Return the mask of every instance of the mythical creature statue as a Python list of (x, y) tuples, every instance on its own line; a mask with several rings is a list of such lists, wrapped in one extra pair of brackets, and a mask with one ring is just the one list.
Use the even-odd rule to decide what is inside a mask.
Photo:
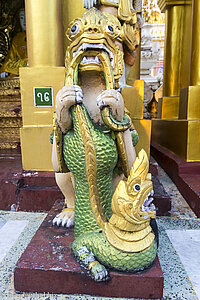
[[(95, 8), (92, 8), (80, 18), (76, 19), (70, 24), (66, 34), (71, 43), (66, 52), (66, 80), (65, 85), (58, 93), (56, 97), (56, 112), (54, 120), (53, 155), (52, 163), (55, 171), (62, 174), (69, 171), (73, 174), (75, 183), (75, 203), (74, 242), (72, 246), (73, 251), (79, 262), (89, 269), (95, 280), (100, 281), (109, 279), (105, 266), (119, 270), (134, 271), (148, 267), (154, 260), (157, 248), (155, 241), (155, 237), (150, 225), (150, 218), (155, 218), (155, 207), (150, 204), (153, 200), (152, 183), (148, 174), (148, 159), (146, 154), (143, 150), (136, 160), (132, 139), (135, 135), (134, 127), (130, 118), (124, 107), (124, 101), (122, 95), (117, 90), (120, 86), (120, 78), (124, 72), (123, 47), (122, 42), (126, 42), (128, 35), (122, 28), (123, 26), (115, 16), (107, 12), (101, 12)], [(68, 213), (66, 219), (67, 227), (72, 226), (74, 213), (72, 197), (64, 210)], [(133, 49), (138, 43), (137, 17), (132, 30), (135, 34), (135, 38), (131, 43)], [(66, 173), (69, 183), (70, 179), (70, 173)], [(127, 181), (120, 181), (123, 176)], [(115, 263), (115, 256), (120, 261)], [(134, 12), (131, 19), (134, 20)]]
[[(90, 13), (85, 16), (83, 21), (75, 20), (68, 29), (67, 36), (72, 43), (68, 49), (66, 55), (66, 69), (69, 69), (69, 62), (71, 62), (74, 55), (83, 50), (80, 45), (86, 49), (86, 45), (101, 53), (107, 53), (110, 60), (107, 64), (107, 71), (111, 63), (110, 77), (111, 83), (105, 87), (105, 82), (103, 74), (103, 69), (98, 66), (98, 56), (95, 57), (96, 61), (96, 66), (94, 61), (89, 64), (80, 64), (81, 68), (79, 68), (80, 74), (84, 74), (84, 76), (80, 75), (82, 81), (81, 85), (85, 95), (84, 98), (87, 98), (87, 110), (94, 123), (101, 122), (101, 114), (95, 100), (99, 95), (98, 100), (109, 98), (108, 102), (112, 102), (112, 106), (120, 107), (122, 102), (121, 112), (122, 116), (124, 111), (123, 105), (123, 100), (120, 93), (113, 89), (125, 86), (125, 82), (129, 72), (130, 66), (133, 62), (132, 55), (139, 42), (139, 28), (137, 22), (136, 12), (131, 9), (129, 0), (125, 4), (120, 0), (117, 5), (113, 5), (112, 1), (108, 1), (108, 6), (103, 5), (98, 7), (102, 10), (102, 13), (96, 9), (91, 10)], [(68, 227), (74, 225), (74, 180), (73, 175), (63, 172), (62, 168), (57, 164), (58, 158), (54, 146), (53, 151), (53, 166), (56, 173), (56, 180), (65, 197), (65, 205), (61, 213), (54, 218), (53, 223), (58, 226), (60, 225)], [(129, 153), (129, 170), (135, 157), (134, 151), (129, 130), (123, 134), (129, 142), (125, 142), (132, 145), (125, 152)], [(65, 90), (70, 90), (71, 97), (76, 95), (76, 98), (82, 99), (82, 92), (77, 86), (76, 88), (72, 87), (65, 87), (58, 93), (60, 98), (65, 94)], [(138, 139), (137, 134), (132, 125), (133, 130), (131, 134), (135, 144)], [(62, 120), (68, 120), (66, 110), (62, 110)], [(114, 182), (114, 190), (119, 180), (115, 175)], [(87, 71), (92, 66), (93, 71), (97, 72), (85, 72), (87, 67)], [(75, 69), (77, 62), (73, 62), (72, 70)], [(112, 91), (105, 91), (101, 94), (104, 89), (112, 89)], [(94, 24), (98, 13), (98, 23)], [(58, 101), (58, 105), (57, 113), (60, 108), (60, 102)], [(87, 3), (83, 3), (85, 7), (88, 8)], [(74, 33), (70, 32), (73, 26)], [(74, 84), (72, 79), (69, 84)], [(105, 70), (104, 74), (110, 73)], [(111, 13), (106, 12), (108, 8)], [(120, 103), (117, 99), (122, 99)], [(83, 60), (86, 61), (87, 55)], [(107, 52), (104, 51), (107, 46)], [(101, 47), (98, 49), (98, 44)]]

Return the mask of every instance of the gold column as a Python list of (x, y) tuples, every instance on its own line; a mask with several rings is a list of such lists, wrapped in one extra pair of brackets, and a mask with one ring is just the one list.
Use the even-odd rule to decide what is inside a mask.
[(191, 45), (190, 76), (190, 82), (187, 88), (181, 90), (180, 99), (181, 99), (179, 109), (179, 119), (196, 120), (200, 120), (200, 103), (199, 99), (200, 91), (200, 0), (193, 0), (192, 11), (193, 11), (192, 18), (193, 16), (192, 25), (192, 41)]
[(61, 66), (64, 64), (63, 53), (63, 44), (62, 21), (62, 4), (61, 0), (25, 0), (26, 19), (27, 35), (27, 42), (29, 65), (31, 67), (56, 66)]
[[(195, 161), (200, 161), (200, 107), (199, 103), (200, 87), (200, 59), (199, 55), (200, 51), (200, 0), (193, 0), (192, 27), (189, 21), (189, 24), (186, 17), (186, 24), (180, 23), (179, 26), (183, 26), (182, 30), (184, 35), (184, 28), (188, 27), (187, 31), (192, 30), (192, 42), (185, 37), (185, 44), (182, 42), (182, 51), (184, 51), (184, 45), (188, 42), (187, 49), (191, 46), (191, 58), (190, 60), (189, 51), (185, 59), (185, 67), (187, 64), (187, 71), (188, 69), (188, 64), (191, 60), (190, 69), (190, 77), (186, 85), (187, 86), (182, 86), (180, 81), (179, 87), (185, 87), (180, 90), (179, 111), (178, 120), (169, 119), (169, 113), (167, 120), (153, 120), (152, 140), (172, 151), (186, 160), (190, 162)], [(187, 4), (190, 1), (179, 1), (183, 3), (184, 2)], [(177, 97), (169, 97), (171, 101)], [(177, 59), (179, 62), (179, 56), (180, 52), (178, 52)], [(184, 78), (181, 74), (180, 78)], [(168, 81), (168, 85), (170, 88), (170, 84)], [(172, 30), (171, 33), (176, 32)], [(169, 80), (170, 76), (166, 79)]]
[(162, 12), (166, 12), (166, 21), (165, 44), (164, 67), (163, 90), (163, 96), (179, 96), (180, 89), (186, 87), (189, 83), (189, 73), (190, 63), (189, 59), (190, 55), (191, 28), (191, 1), (187, 0), (158, 0), (158, 3), (162, 11)]
[(162, 12), (165, 12), (166, 16), (165, 44), (164, 59), (163, 88), (163, 94), (162, 105), (160, 102), (158, 115), (165, 119), (171, 118), (178, 119), (179, 111), (179, 96), (181, 89), (187, 87), (189, 83), (190, 57), (191, 49), (191, 35), (192, 13), (192, 0), (158, 0), (159, 6)]
[(190, 86), (200, 85), (200, 1), (198, 0), (193, 0), (193, 14), (192, 33), (192, 43), (191, 56), (190, 75)]
[[(23, 169), (28, 170), (39, 170), (41, 171), (52, 170), (51, 158), (52, 146), (49, 141), (49, 137), (52, 130), (53, 113), (55, 109), (55, 98), (59, 89), (63, 87), (65, 75), (63, 48), (62, 8), (62, 0), (25, 0), (26, 19), (27, 43), (28, 51), (29, 67), (25, 68), (20, 68), (20, 79), (23, 126), (20, 131), (22, 158)], [(52, 88), (52, 101), (51, 105), (37, 106), (35, 103), (35, 97), (34, 88), (44, 89)]]

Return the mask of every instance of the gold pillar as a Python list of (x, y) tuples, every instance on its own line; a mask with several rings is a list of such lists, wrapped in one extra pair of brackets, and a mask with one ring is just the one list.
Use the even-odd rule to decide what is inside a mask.
[(157, 0), (162, 12), (166, 12), (166, 20), (165, 43), (164, 68), (163, 89), (163, 96), (179, 96), (180, 89), (186, 87), (189, 83), (190, 53), (191, 31), (191, 0)]
[[(55, 98), (59, 89), (63, 87), (65, 75), (63, 48), (62, 8), (62, 0), (25, 0), (27, 36), (27, 40), (29, 67), (20, 69), (20, 79), (23, 126), (20, 131), (22, 158), (22, 162), (24, 170), (40, 170), (38, 171), (52, 170), (51, 157), (52, 146), (49, 141), (49, 137), (52, 130), (52, 125), (53, 113), (55, 109)], [(35, 99), (36, 95), (35, 89), (41, 89), (43, 90), (51, 88), (52, 103), (44, 106), (36, 105)]]
[(62, 4), (61, 0), (25, 0), (26, 19), (27, 35), (27, 42), (29, 65), (31, 67), (58, 66), (64, 65), (63, 52), (63, 44), (62, 21)]
[[(166, 70), (172, 73), (166, 74), (164, 80), (168, 80), (165, 84), (165, 96), (168, 92), (170, 97), (163, 97), (165, 99), (170, 98), (169, 102), (166, 101), (168, 111), (167, 114), (168, 119), (164, 120), (160, 119), (153, 121), (152, 130), (152, 140), (172, 151), (186, 160), (190, 162), (195, 161), (200, 161), (200, 107), (199, 103), (200, 87), (200, 59), (199, 55), (200, 51), (200, 0), (193, 0), (193, 10), (191, 10), (192, 7), (189, 0), (181, 0), (177, 1), (167, 0), (160, 0), (160, 3), (167, 2), (167, 3), (173, 5), (181, 4), (177, 11), (174, 7), (168, 7), (168, 12), (173, 16), (176, 11), (178, 23), (173, 27), (174, 24), (173, 17), (171, 21), (172, 27), (170, 33), (176, 36), (178, 32), (181, 33), (180, 46), (176, 43), (165, 47), (170, 49), (169, 54), (176, 53), (176, 58), (172, 59), (171, 57), (167, 58), (167, 51), (166, 52), (165, 61)], [(173, 65), (168, 66), (173, 60), (174, 65), (174, 74), (177, 74), (178, 78), (178, 82), (173, 83), (172, 69)], [(179, 93), (180, 90), (180, 97), (171, 97), (175, 90)], [(178, 120), (172, 119), (172, 111), (176, 112), (176, 118), (178, 113)], [(176, 59), (180, 66), (179, 72), (175, 69), (177, 69)], [(185, 10), (184, 14), (180, 6), (185, 6)], [(180, 14), (181, 10), (185, 17), (182, 19)], [(192, 42), (189, 36), (190, 30), (192, 33)], [(168, 15), (168, 25), (170, 28), (170, 19)], [(178, 112), (174, 105), (178, 105), (179, 102)], [(189, 64), (190, 62), (190, 72), (188, 72)], [(178, 41), (178, 36), (173, 41)], [(191, 16), (191, 21), (189, 21), (189, 16)], [(171, 50), (171, 46), (176, 48)], [(186, 70), (188, 74), (183, 74)], [(181, 27), (177, 30), (177, 26)], [(191, 48), (191, 52), (187, 49)], [(169, 35), (169, 30), (167, 34)]]
[(193, 14), (192, 33), (192, 43), (191, 56), (190, 75), (190, 86), (200, 85), (200, 1), (198, 0), (193, 0)]

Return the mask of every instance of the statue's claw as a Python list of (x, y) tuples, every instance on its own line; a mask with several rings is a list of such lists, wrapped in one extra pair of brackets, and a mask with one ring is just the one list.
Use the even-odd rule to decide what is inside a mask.
[(61, 226), (64, 227), (66, 227), (64, 226), (68, 227), (66, 226), (68, 222), (68, 218), (64, 218), (62, 221), (62, 222)]
[(74, 226), (74, 212), (72, 211), (66, 211), (65, 209), (53, 219), (53, 225), (60, 227), (58, 226), (60, 226), (64, 227), (69, 228), (73, 226)]
[(62, 223), (62, 226), (68, 228), (69, 228), (73, 226), (74, 226), (74, 220), (73, 219), (65, 218)]
[(104, 106), (104, 103), (102, 99), (101, 94), (96, 98), (97, 107), (98, 106), (101, 110)]
[(102, 281), (107, 281), (109, 278), (109, 274), (107, 270), (104, 266), (99, 263), (96, 264), (92, 267), (90, 271), (92, 275), (94, 278), (94, 280), (99, 282)]
[(55, 217), (53, 220), (53, 225), (60, 226), (62, 222), (62, 219), (60, 218)]
[(78, 88), (76, 89), (75, 90), (75, 99), (77, 104), (79, 104), (83, 102), (83, 94), (81, 89), (80, 86), (78, 90)]

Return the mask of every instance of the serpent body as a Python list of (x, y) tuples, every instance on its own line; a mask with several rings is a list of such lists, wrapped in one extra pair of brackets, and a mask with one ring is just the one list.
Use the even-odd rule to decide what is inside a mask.
[[(85, 147), (81, 135), (81, 131), (74, 108), (71, 110), (73, 121), (73, 129), (67, 132), (64, 137), (63, 144), (63, 153), (66, 165), (73, 174), (75, 178), (75, 229), (74, 233), (76, 237), (86, 232), (92, 231), (99, 228), (92, 211), (90, 201), (88, 183), (86, 174), (85, 151)], [(117, 163), (118, 156), (115, 141), (113, 139), (110, 131), (103, 128), (101, 129), (94, 125), (87, 112), (84, 106), (82, 106), (95, 147), (96, 153), (96, 158), (97, 172), (96, 177), (98, 178), (97, 183), (97, 187), (103, 211), (108, 219), (109, 219), (112, 213), (111, 208), (111, 202), (113, 191), (112, 185), (113, 175), (113, 171)]]

